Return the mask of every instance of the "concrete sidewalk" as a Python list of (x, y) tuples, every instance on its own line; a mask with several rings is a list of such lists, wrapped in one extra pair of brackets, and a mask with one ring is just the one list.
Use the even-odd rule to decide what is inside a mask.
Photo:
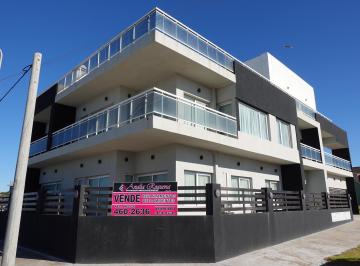
[[(325, 262), (323, 258), (337, 254), (354, 247), (360, 244), (360, 216), (355, 216), (353, 222), (349, 223), (330, 229), (304, 237), (289, 241), (280, 244), (241, 255), (237, 257), (213, 264), (223, 266), (228, 265), (251, 266), (262, 266), (277, 265), (281, 266), (288, 265), (321, 265)], [(50, 260), (33, 253), (25, 250), (21, 250), (16, 261), (16, 265), (23, 266), (46, 266), (44, 265), (58, 266), (73, 265), (55, 260)], [(138, 266), (146, 264), (93, 264), (101, 266), (109, 265), (113, 266), (118, 265), (136, 265)], [(173, 265), (205, 265), (203, 264), (170, 264)], [(85, 266), (90, 264), (76, 264)], [(169, 264), (158, 264), (164, 266)]]

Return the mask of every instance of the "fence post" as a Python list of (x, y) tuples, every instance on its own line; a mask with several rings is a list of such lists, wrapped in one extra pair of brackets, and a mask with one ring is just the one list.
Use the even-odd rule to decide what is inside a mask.
[(299, 192), (300, 200), (301, 210), (305, 211), (306, 209), (306, 195), (303, 190), (300, 190)]
[(45, 195), (46, 191), (42, 188), (38, 190), (38, 196), (36, 210), (38, 214), (41, 214), (43, 212), (45, 200)]
[(85, 194), (85, 190), (87, 186), (82, 185), (78, 185), (76, 186), (75, 187), (75, 191), (76, 195), (74, 196), (73, 203), (73, 216), (84, 216), (84, 211)]
[(264, 191), (261, 193), (263, 194), (265, 198), (263, 199), (265, 200), (266, 212), (268, 212), (272, 213), (273, 211), (273, 193), (271, 188), (263, 188), (260, 190)]
[(331, 209), (330, 202), (330, 194), (326, 192), (325, 191), (326, 203), (326, 209)]
[(329, 209), (328, 198), (328, 196), (326, 192), (322, 192), (323, 198), (324, 196), (325, 209)]
[(352, 201), (351, 203), (352, 199), (351, 196), (348, 192), (347, 195), (348, 206), (352, 214)]
[(206, 194), (206, 215), (220, 215), (221, 209), (221, 195), (220, 184), (211, 183), (207, 183), (205, 188)]

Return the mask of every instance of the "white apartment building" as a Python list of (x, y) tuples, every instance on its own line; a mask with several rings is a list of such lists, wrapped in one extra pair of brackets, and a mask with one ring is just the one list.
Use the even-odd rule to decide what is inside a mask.
[(102, 46), (37, 98), (27, 179), (27, 191), (42, 187), (53, 190), (72, 189), (77, 184), (87, 184), (91, 186), (112, 186), (114, 182), (137, 181), (177, 181), (179, 185), (203, 185), (207, 183), (218, 183), (225, 187), (256, 188), (269, 187), (275, 190), (303, 190), (307, 192), (321, 192), (347, 189), (345, 179), (352, 176), (347, 133), (317, 111), (314, 88), (268, 52), (245, 62), (241, 62), (211, 42), (156, 7), (146, 15)]

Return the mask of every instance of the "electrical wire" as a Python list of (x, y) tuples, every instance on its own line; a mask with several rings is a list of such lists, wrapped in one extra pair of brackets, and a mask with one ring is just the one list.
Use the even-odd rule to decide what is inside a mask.
[(19, 72), (15, 73), (13, 73), (11, 74), (2, 78), (0, 78), (0, 82), (2, 82), (13, 77), (18, 75), (22, 73), (22, 71)]
[(16, 86), (24, 77), (30, 70), (32, 68), (32, 64), (31, 64), (27, 66), (26, 66), (22, 69), (22, 73), (21, 75), (16, 81), (5, 93), (0, 99), (0, 104), (9, 94)]

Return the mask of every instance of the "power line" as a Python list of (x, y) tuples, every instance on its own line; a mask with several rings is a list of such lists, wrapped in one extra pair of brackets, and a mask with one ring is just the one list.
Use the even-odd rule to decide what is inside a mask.
[(0, 104), (7, 96), (15, 87), (22, 79), (30, 70), (32, 67), (32, 65), (29, 65), (25, 67), (22, 70), (22, 74), (16, 81), (6, 92), (0, 99)]
[(13, 73), (6, 76), (2, 78), (0, 78), (0, 82), (2, 82), (13, 77), (18, 75), (22, 73), (24, 71), (20, 71), (20, 72)]

